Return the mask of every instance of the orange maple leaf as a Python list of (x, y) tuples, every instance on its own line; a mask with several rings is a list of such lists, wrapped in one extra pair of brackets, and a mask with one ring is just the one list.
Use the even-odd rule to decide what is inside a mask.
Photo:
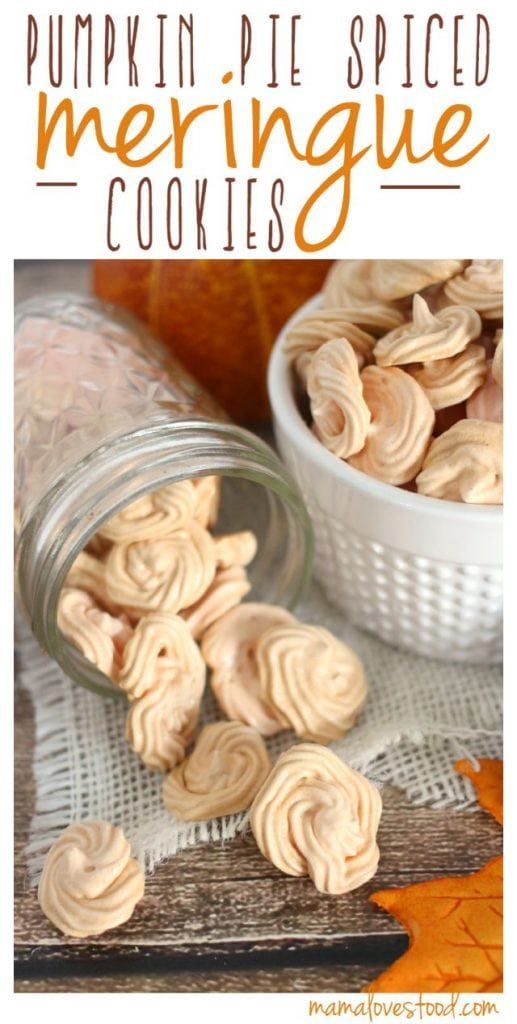
[[(462, 877), (446, 877), (396, 889), (378, 891), (369, 898), (395, 917), (409, 932), (409, 949), (364, 990), (372, 992), (502, 992), (502, 935), (503, 859), (498, 856), (473, 874)], [(502, 761), (480, 760), (478, 772), (468, 761), (457, 762), (456, 769), (471, 778), (477, 790), (480, 802), (498, 821), (502, 821)]]
[(479, 804), (490, 813), (501, 825), (503, 822), (503, 760), (478, 759), (479, 769), (475, 767), (471, 761), (464, 759), (456, 762), (455, 770), (469, 778), (475, 787)]

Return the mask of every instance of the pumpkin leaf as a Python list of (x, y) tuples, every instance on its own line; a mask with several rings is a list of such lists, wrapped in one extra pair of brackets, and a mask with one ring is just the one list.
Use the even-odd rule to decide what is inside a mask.
[(478, 759), (479, 769), (467, 758), (456, 762), (455, 767), (456, 771), (470, 779), (475, 788), (480, 806), (487, 810), (501, 825), (503, 822), (503, 761), (494, 759)]
[[(382, 890), (372, 894), (371, 901), (391, 914), (409, 932), (409, 949), (364, 990), (371, 992), (427, 992), (446, 993), (502, 992), (503, 958), (502, 918), (503, 914), (503, 858), (497, 857), (472, 874), (461, 877), (445, 877), (397, 889)], [(502, 761), (480, 760), (478, 770), (468, 760), (456, 762), (456, 769), (471, 779), (476, 789), (480, 803), (502, 824)]]

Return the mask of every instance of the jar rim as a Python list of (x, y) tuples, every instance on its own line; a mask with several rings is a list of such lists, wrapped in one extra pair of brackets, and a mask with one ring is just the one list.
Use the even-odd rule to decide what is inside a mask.
[(298, 553), (295, 559), (284, 558), (284, 581), (279, 580), (279, 589), (286, 605), (291, 608), (297, 603), (311, 576), (314, 545), (312, 524), (300, 492), (291, 475), (272, 448), (255, 434), (230, 422), (218, 422), (194, 416), (180, 420), (165, 409), (147, 424), (128, 431), (93, 450), (53, 484), (22, 527), (17, 542), (17, 575), (20, 598), (38, 640), (71, 678), (98, 693), (117, 697), (126, 696), (66, 639), (57, 626), (57, 604), (65, 579), (76, 557), (102, 525), (122, 508), (143, 495), (171, 483), (206, 475), (239, 477), (266, 487), (272, 500), (277, 499), (285, 512), (288, 536), (285, 550)]

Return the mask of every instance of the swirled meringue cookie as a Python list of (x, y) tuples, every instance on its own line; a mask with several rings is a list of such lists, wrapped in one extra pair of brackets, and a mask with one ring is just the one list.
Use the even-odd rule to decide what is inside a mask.
[(131, 638), (125, 646), (121, 670), (117, 681), (119, 686), (125, 690), (131, 700), (139, 698), (154, 686), (158, 674), (163, 668), (176, 682), (181, 677), (194, 702), (199, 704), (205, 687), (206, 668), (200, 652), (185, 621), (179, 616), (164, 612), (153, 612), (140, 619)]
[(210, 684), (221, 709), (231, 719), (235, 719), (250, 725), (266, 736), (275, 734), (284, 728), (273, 709), (263, 697), (258, 671), (256, 652), (259, 639), (268, 628), (274, 625), (296, 623), (295, 617), (284, 609), (276, 606), (250, 602), (236, 607), (223, 616), (203, 634), (201, 646), (203, 656), (207, 664), (212, 669)]
[(444, 285), (442, 302), (449, 304), (460, 304), (469, 306), (476, 310), (484, 320), (500, 320), (503, 315), (503, 260), (473, 260), (470, 265), (466, 267), (462, 273), (454, 277)]
[(237, 565), (222, 569), (217, 569), (213, 582), (199, 601), (179, 613), (187, 624), (195, 640), (199, 640), (210, 626), (217, 621), (230, 610), (238, 605), (244, 597), (252, 588), (246, 572), (243, 567)]
[(94, 597), (96, 601), (109, 611), (116, 614), (121, 610), (119, 605), (109, 598), (106, 579), (106, 561), (83, 550), (76, 558), (66, 578), (65, 588), (78, 588), (87, 592)]
[(45, 916), (65, 935), (81, 938), (99, 935), (124, 923), (132, 916), (135, 907), (144, 894), (144, 877), (138, 862), (131, 858), (129, 845), (121, 829), (101, 820), (69, 825), (52, 846), (45, 860), (38, 890), (39, 903)]
[(246, 566), (253, 560), (257, 551), (257, 538), (251, 530), (245, 530), (237, 532), (213, 537), (215, 551), (216, 565), (220, 568), (227, 568), (235, 566)]
[(86, 657), (110, 678), (115, 681), (118, 674), (125, 645), (131, 637), (133, 631), (125, 614), (115, 617), (99, 608), (89, 593), (78, 588), (65, 587), (60, 594), (57, 619), (60, 630)]
[(469, 397), (466, 406), (466, 418), (503, 423), (503, 392), (501, 387), (494, 377), (492, 360), (487, 363), (488, 371), (485, 381), (479, 389)]
[(394, 300), (409, 296), (431, 286), (447, 280), (460, 273), (465, 266), (467, 261), (463, 260), (373, 260), (369, 279), (370, 287), (375, 295), (385, 300)]
[(256, 656), (262, 693), (265, 701), (273, 707), (286, 728), (292, 728), (300, 738), (325, 743), (340, 738), (352, 727), (366, 700), (367, 684), (361, 661), (355, 653), (324, 628), (296, 622), (270, 627), (258, 640)]
[(470, 341), (478, 337), (481, 332), (481, 319), (474, 309), (464, 306), (450, 306), (433, 315), (421, 295), (415, 295), (413, 301), (413, 319), (408, 323), (388, 333), (377, 342), (374, 351), (375, 360), (379, 366), (402, 365), (417, 362), (424, 362), (447, 358), (463, 351)]
[(435, 360), (419, 365), (406, 367), (406, 369), (422, 388), (427, 396), (434, 410), (444, 409), (464, 401), (468, 398), (484, 383), (488, 369), (484, 346), (470, 343), (464, 351), (448, 358)]
[(247, 809), (271, 770), (271, 762), (264, 742), (260, 734), (252, 728), (239, 722), (221, 722), (206, 725), (198, 737), (193, 752), (166, 777), (162, 789), (164, 802), (169, 811), (180, 820), (197, 821), (239, 812)]
[(305, 316), (296, 322), (287, 334), (284, 345), (284, 353), (289, 363), (293, 365), (298, 376), (304, 385), (306, 384), (308, 369), (313, 356), (324, 342), (337, 338), (345, 338), (353, 347), (359, 370), (372, 361), (373, 348), (375, 341), (374, 337), (346, 319), (341, 308), (320, 309)]
[(153, 493), (143, 496), (124, 508), (107, 522), (98, 532), (101, 537), (113, 542), (133, 541), (166, 537), (172, 532), (185, 526), (193, 516), (196, 503), (196, 494), (194, 486), (189, 480), (171, 484)]
[(368, 779), (342, 762), (328, 747), (312, 744), (300, 744), (289, 749), (281, 755), (252, 804), (250, 815), (251, 829), (262, 854), (284, 873), (293, 876), (310, 876), (318, 891), (330, 894), (343, 894), (358, 888), (375, 874), (379, 858), (376, 836), (382, 809), (382, 801), (378, 790)]
[(149, 769), (162, 772), (169, 771), (184, 758), (186, 750), (193, 737), (198, 722), (202, 692), (197, 680), (178, 666), (177, 662), (161, 656), (156, 662), (152, 685), (139, 697), (132, 702), (126, 718), (126, 739), (133, 750)]
[(215, 526), (217, 519), (219, 508), (221, 485), (221, 481), (219, 477), (215, 476), (202, 476), (192, 480), (196, 493), (196, 504), (194, 517), (200, 524), (206, 528), (211, 528)]
[(501, 424), (471, 419), (460, 421), (432, 442), (420, 473), (416, 480), (418, 492), (437, 498), (483, 504), (501, 504), (503, 499), (503, 449)]
[(337, 261), (328, 273), (322, 292), (323, 307), (330, 310), (339, 309), (341, 316), (351, 323), (376, 336), (394, 328), (405, 321), (406, 315), (403, 302), (384, 302), (377, 297), (352, 294), (346, 284), (346, 276), (345, 264), (358, 261)]
[(323, 344), (314, 355), (308, 370), (307, 387), (312, 415), (317, 435), (325, 447), (341, 458), (345, 459), (361, 450), (365, 442), (370, 421), (370, 411), (363, 397), (363, 388), (356, 357), (351, 344), (345, 339), (334, 339)]
[(492, 362), (492, 374), (495, 380), (502, 390), (503, 386), (503, 330), (497, 330), (495, 336), (495, 350)]
[(327, 306), (330, 298), (334, 299), (331, 305), (342, 306), (360, 300), (378, 302), (392, 302), (403, 299), (427, 287), (446, 280), (462, 271), (466, 261), (456, 260), (346, 260), (337, 262), (329, 272), (323, 291)]
[(412, 480), (421, 467), (431, 438), (435, 418), (433, 409), (423, 390), (409, 374), (395, 367), (385, 368), (369, 365), (362, 373), (363, 395), (371, 414), (371, 422), (364, 447), (359, 453), (348, 458), (350, 465), (382, 481), (393, 484), (404, 484)]
[(192, 520), (186, 528), (176, 531), (166, 538), (115, 544), (107, 556), (106, 565), (106, 584), (109, 598), (125, 608), (128, 614), (160, 609), (174, 613), (192, 604), (200, 598), (214, 578), (216, 565), (213, 539), (206, 529)]

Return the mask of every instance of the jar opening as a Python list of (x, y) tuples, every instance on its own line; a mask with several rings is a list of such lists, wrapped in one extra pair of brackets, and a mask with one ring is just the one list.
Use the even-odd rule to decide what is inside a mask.
[(60, 593), (72, 563), (99, 528), (116, 513), (138, 498), (170, 483), (206, 475), (216, 475), (222, 478), (221, 506), (215, 532), (229, 532), (250, 528), (260, 539), (259, 552), (250, 570), (252, 589), (248, 599), (269, 601), (294, 608), (311, 574), (313, 543), (311, 523), (299, 492), (274, 452), (263, 441), (241, 427), (201, 419), (179, 420), (165, 411), (152, 423), (125, 434), (92, 452), (52, 486), (21, 531), (18, 546), (18, 574), (20, 597), (38, 640), (70, 677), (98, 692), (120, 697), (120, 691), (64, 637), (57, 626), (57, 607)]

